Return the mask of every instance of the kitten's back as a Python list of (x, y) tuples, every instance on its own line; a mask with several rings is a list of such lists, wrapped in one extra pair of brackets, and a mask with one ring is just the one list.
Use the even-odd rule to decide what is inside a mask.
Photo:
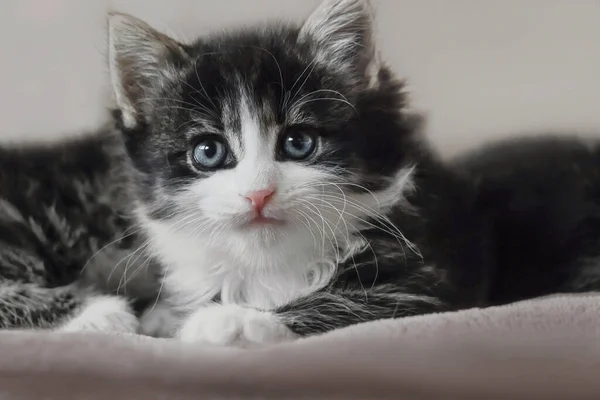
[[(85, 265), (85, 274), (106, 273), (103, 280), (89, 277), (97, 282), (105, 282), (114, 265), (135, 249), (135, 237), (132, 233), (134, 199), (131, 170), (120, 133), (110, 128), (104, 128), (96, 132), (55, 143), (35, 144), (0, 144), (0, 258), (7, 259), (2, 257), (2, 251), (16, 246), (31, 256), (44, 260), (44, 270), (35, 273), (42, 275), (45, 286), (61, 286), (82, 278), (79, 273)], [(122, 275), (117, 269), (111, 278), (119, 279)], [(31, 281), (33, 277), (24, 275), (18, 280)], [(27, 269), (20, 268), (18, 273), (25, 274)], [(105, 265), (95, 265), (103, 260)], [(6, 278), (6, 271), (0, 271)], [(98, 251), (106, 246), (105, 251)]]
[(493, 305), (560, 291), (600, 290), (600, 248), (597, 243), (600, 236), (600, 146), (598, 142), (572, 137), (543, 136), (504, 141), (486, 146), (455, 161), (474, 178), (478, 191), (478, 204), (484, 212), (491, 214), (494, 221), (494, 238), (498, 263), (489, 299)]

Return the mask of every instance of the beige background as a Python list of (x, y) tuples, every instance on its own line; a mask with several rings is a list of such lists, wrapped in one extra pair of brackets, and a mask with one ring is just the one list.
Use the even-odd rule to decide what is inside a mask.
[[(564, 130), (600, 136), (600, 0), (373, 0), (377, 13), (377, 29), (383, 54), (399, 74), (409, 80), (415, 106), (429, 115), (428, 133), (435, 144), (448, 154), (491, 137), (541, 130)], [(3, 0), (0, 4), (0, 137), (4, 139), (23, 139), (54, 138), (61, 134), (75, 133), (100, 122), (107, 103), (107, 76), (104, 64), (104, 16), (108, 8), (129, 12), (180, 37), (189, 38), (208, 30), (241, 23), (257, 22), (276, 17), (298, 20), (306, 16), (319, 0)]]

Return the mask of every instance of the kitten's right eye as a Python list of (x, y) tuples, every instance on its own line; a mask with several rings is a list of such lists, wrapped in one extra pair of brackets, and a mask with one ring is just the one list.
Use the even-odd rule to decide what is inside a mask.
[(285, 156), (291, 160), (301, 160), (310, 156), (315, 151), (317, 140), (314, 135), (306, 132), (292, 132), (283, 137), (282, 149)]
[(214, 138), (207, 138), (197, 143), (193, 150), (192, 157), (194, 164), (201, 169), (217, 169), (223, 165), (227, 157), (227, 148), (221, 140)]

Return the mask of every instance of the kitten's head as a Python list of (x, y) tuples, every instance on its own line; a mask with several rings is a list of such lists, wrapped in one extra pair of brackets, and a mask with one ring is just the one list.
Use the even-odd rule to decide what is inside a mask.
[(132, 159), (145, 178), (140, 186), (144, 211), (149, 219), (166, 223), (202, 240), (208, 236), (229, 244), (271, 245), (286, 238), (320, 238), (316, 242), (346, 235), (370, 218), (399, 202), (410, 181), (409, 171), (414, 153), (413, 128), (402, 111), (404, 104), (401, 88), (389, 71), (378, 62), (372, 39), (372, 14), (367, 0), (327, 0), (299, 27), (280, 24), (204, 37), (190, 44), (182, 44), (129, 16), (114, 13), (110, 18), (110, 65), (113, 88)]

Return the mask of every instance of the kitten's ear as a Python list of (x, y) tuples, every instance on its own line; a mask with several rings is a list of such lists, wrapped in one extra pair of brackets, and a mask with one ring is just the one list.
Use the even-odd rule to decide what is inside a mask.
[(108, 18), (109, 60), (110, 76), (116, 103), (122, 114), (123, 124), (128, 128), (133, 128), (142, 120), (149, 107), (147, 103), (153, 93), (161, 84), (175, 66), (188, 59), (184, 47), (173, 39), (159, 32), (144, 22), (129, 15), (118, 13), (110, 13)]
[(374, 56), (373, 35), (373, 14), (371, 6), (368, 0), (324, 0), (306, 21), (300, 30), (299, 41), (306, 43), (316, 42), (317, 60), (321, 59), (325, 63), (344, 69), (364, 69)]

